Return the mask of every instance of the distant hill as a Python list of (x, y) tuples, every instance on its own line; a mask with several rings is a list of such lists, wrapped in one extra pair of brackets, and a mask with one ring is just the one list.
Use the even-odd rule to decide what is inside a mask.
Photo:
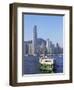
[[(41, 45), (43, 42), (46, 46), (46, 41), (43, 39), (42, 38), (38, 38), (37, 41), (38, 45)], [(24, 41), (24, 43), (32, 43), (32, 40), (28, 40), (30, 41)]]
[(46, 41), (44, 39), (40, 38), (38, 38), (37, 41), (38, 45), (41, 45), (43, 42), (46, 46)]

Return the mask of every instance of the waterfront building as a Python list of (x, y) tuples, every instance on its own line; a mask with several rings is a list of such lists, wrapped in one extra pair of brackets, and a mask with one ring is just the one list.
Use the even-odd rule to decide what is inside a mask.
[(24, 55), (32, 55), (33, 54), (32, 47), (32, 41), (25, 41), (24, 44)]
[(26, 42), (24, 42), (24, 56), (27, 55), (28, 55), (28, 46)]
[(53, 54), (54, 52), (54, 48), (55, 48), (53, 43), (48, 39), (47, 40), (47, 46), (46, 44), (47, 50), (48, 55), (49, 54)]
[(29, 50), (28, 48), (28, 54), (30, 55), (34, 54), (32, 52), (32, 43), (28, 44), (28, 46)]
[(44, 42), (43, 42), (40, 47), (41, 53), (42, 54), (46, 55), (46, 46)]
[(62, 49), (58, 43), (56, 43), (55, 52), (55, 54), (63, 54), (63, 47)]

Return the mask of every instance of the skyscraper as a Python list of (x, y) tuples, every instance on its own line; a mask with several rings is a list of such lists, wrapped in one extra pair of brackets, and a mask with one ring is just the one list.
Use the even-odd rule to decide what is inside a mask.
[(50, 41), (51, 40), (47, 39), (47, 45), (46, 43), (47, 51), (49, 54), (50, 52)]
[(37, 26), (35, 24), (33, 31), (33, 42), (32, 40), (33, 48), (33, 54), (37, 54)]
[(54, 52), (54, 45), (48, 38), (47, 40), (47, 46), (46, 44), (47, 50), (48, 55), (49, 54), (53, 54)]

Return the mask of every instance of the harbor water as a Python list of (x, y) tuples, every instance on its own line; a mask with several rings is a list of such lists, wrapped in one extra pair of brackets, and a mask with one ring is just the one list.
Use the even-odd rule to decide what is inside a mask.
[[(33, 56), (29, 55), (31, 56), (24, 56), (24, 60), (22, 62), (22, 72), (23, 76), (25, 74), (40, 74), (41, 72), (40, 73), (40, 68), (39, 57), (37, 56)], [(50, 57), (54, 59), (54, 73), (63, 73), (63, 55), (54, 55)]]

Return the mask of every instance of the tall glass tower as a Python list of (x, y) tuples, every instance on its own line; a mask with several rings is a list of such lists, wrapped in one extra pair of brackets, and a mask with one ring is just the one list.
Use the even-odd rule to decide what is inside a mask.
[(33, 42), (32, 40), (33, 46), (33, 54), (37, 54), (37, 26), (35, 25), (33, 29)]

